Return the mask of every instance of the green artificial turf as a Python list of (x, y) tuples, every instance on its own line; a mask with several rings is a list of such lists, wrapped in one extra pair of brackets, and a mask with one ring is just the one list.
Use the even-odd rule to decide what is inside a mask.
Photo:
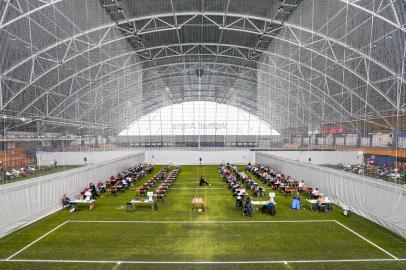
[[(331, 213), (319, 213), (305, 208), (298, 211), (290, 209), (291, 197), (276, 191), (277, 213), (274, 217), (257, 212), (251, 217), (243, 216), (240, 210), (235, 208), (235, 201), (226, 183), (221, 179), (216, 166), (183, 166), (180, 173), (164, 200), (158, 202), (158, 211), (152, 211), (150, 207), (137, 207), (134, 212), (125, 212), (124, 204), (136, 196), (135, 187), (114, 197), (106, 193), (96, 201), (96, 208), (92, 212), (83, 206), (80, 211), (71, 213), (65, 209), (58, 212), (0, 239), (0, 259), (5, 259), (63, 223), (67, 222), (16, 255), (8, 262), (0, 261), (0, 269), (81, 269), (90, 267), (96, 269), (267, 269), (406, 269), (406, 261), (356, 261), (364, 259), (392, 259), (389, 255), (340, 225), (342, 224), (399, 258), (406, 259), (406, 240), (375, 224), (354, 214), (348, 217), (342, 215), (341, 211), (337, 206)], [(205, 198), (207, 211), (191, 211), (191, 201), (196, 196)], [(204, 175), (211, 185), (203, 188), (196, 185), (199, 175)], [(314, 260), (338, 260), (336, 259), (355, 260), (344, 262), (308, 262)], [(106, 261), (102, 263), (67, 262), (73, 260)], [(149, 262), (172, 262), (171, 264), (148, 263), (144, 264), (133, 264), (140, 261)], [(31, 260), (61, 260), (64, 262), (36, 262)], [(177, 264), (173, 262), (205, 262), (207, 263)], [(138, 180), (136, 186), (142, 185), (148, 178)], [(158, 171), (162, 166), (156, 166), (149, 177)], [(276, 263), (259, 263), (265, 261), (279, 261)], [(287, 221), (314, 221), (312, 222), (285, 222)], [(288, 262), (303, 260), (307, 262)], [(259, 197), (252, 200), (264, 200)], [(247, 263), (235, 264), (242, 261)]]

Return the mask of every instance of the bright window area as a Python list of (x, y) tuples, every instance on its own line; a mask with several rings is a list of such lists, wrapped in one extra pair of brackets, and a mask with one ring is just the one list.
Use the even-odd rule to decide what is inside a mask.
[(163, 107), (153, 112), (142, 117), (131, 124), (128, 129), (124, 130), (119, 134), (122, 136), (137, 136), (178, 135), (268, 135), (280, 135), (276, 130), (272, 129), (270, 125), (256, 116), (252, 114), (233, 106), (214, 102), (202, 101), (195, 101), (191, 102), (186, 102)]

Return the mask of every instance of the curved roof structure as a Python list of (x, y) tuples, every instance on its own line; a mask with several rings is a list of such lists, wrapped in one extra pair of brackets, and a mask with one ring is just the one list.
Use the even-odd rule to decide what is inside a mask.
[[(379, 124), (389, 129), (396, 128), (385, 117), (403, 115), (406, 109), (406, 72), (405, 65), (406, 45), (406, 4), (404, 0), (136, 0), (0, 0), (0, 70), (1, 90), (0, 107), (4, 115), (32, 119), (45, 123), (110, 127), (121, 130), (139, 117), (166, 105), (190, 101), (211, 101), (236, 106), (256, 115), (276, 129), (310, 126), (328, 123), (379, 120)], [(126, 101), (131, 101), (132, 106), (121, 106)]]

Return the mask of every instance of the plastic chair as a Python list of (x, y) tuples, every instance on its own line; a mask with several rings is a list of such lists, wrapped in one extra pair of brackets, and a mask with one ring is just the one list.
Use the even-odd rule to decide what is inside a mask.
[(128, 202), (127, 204), (126, 202), (126, 211), (129, 212), (136, 210), (135, 209), (134, 205), (132, 203)]
[(153, 200), (153, 192), (147, 192), (147, 197), (149, 202), (152, 202)]

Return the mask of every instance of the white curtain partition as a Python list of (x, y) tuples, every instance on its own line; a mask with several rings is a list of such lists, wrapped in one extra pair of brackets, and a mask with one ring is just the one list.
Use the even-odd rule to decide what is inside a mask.
[(327, 195), (331, 198), (336, 201), (339, 206), (349, 206), (352, 211), (406, 238), (406, 211), (404, 210), (406, 205), (406, 188), (398, 185), (380, 180), (319, 166), (286, 159), (259, 152), (256, 152), (256, 162), (260, 164), (266, 164), (296, 179), (305, 181), (306, 185), (319, 188), (321, 192)]
[(70, 170), (63, 172), (12, 183), (3, 185), (0, 185), (0, 238), (11, 232), (16, 230), (58, 210), (62, 208), (61, 200), (64, 193), (67, 193), (71, 198), (92, 181), (104, 180), (124, 169), (143, 162), (145, 158), (144, 153), (135, 153), (137, 154), (128, 155), (93, 165)]

